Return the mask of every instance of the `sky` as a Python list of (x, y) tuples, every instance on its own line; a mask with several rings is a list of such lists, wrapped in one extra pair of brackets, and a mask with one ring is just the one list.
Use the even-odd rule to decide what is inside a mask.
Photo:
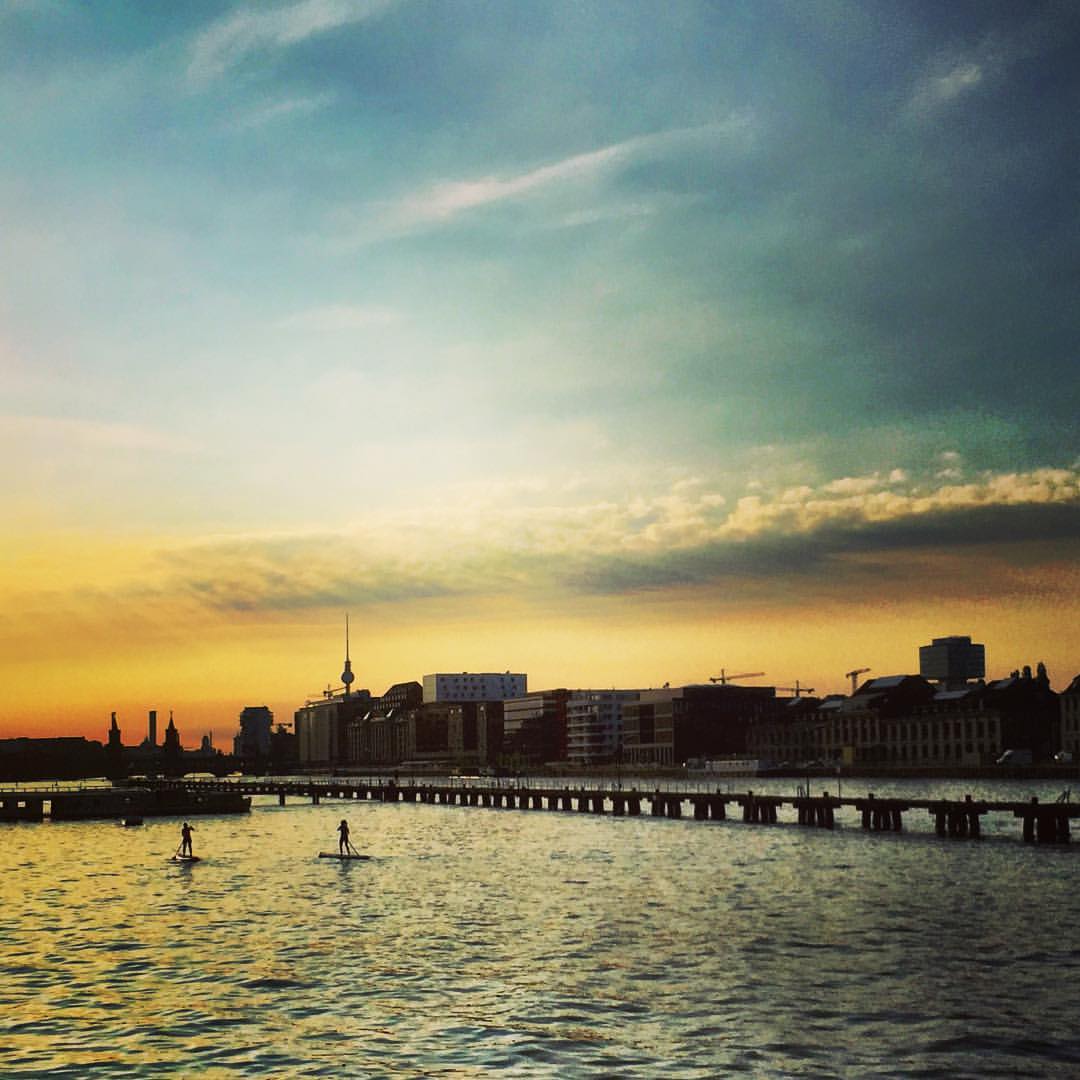
[(226, 748), (243, 705), (268, 704), (282, 721), (341, 674), (346, 612), (356, 683), (375, 692), (434, 671), (526, 671), (530, 688), (676, 685), (760, 670), (750, 683), (843, 691), (856, 666), (881, 675), (918, 670), (917, 648), (935, 636), (965, 633), (986, 644), (989, 676), (1044, 660), (1057, 690), (1080, 671), (1080, 439), (1078, 435), (1080, 8), (1073, 3), (617, 0), (360, 0), (160, 4), (7, 0), (0, 24), (0, 735), (104, 735), (115, 710), (127, 742), (143, 737), (146, 710), (173, 711), (185, 745), (209, 731)]

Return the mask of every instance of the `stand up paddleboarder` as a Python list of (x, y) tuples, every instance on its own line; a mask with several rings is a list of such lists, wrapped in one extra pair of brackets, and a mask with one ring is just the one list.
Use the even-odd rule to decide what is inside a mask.
[(346, 820), (342, 819), (338, 827), (339, 837), (339, 854), (344, 855), (349, 854), (349, 827)]
[(185, 821), (182, 826), (181, 833), (181, 841), (180, 852), (181, 856), (185, 856), (193, 857), (192, 844), (192, 829), (188, 822)]

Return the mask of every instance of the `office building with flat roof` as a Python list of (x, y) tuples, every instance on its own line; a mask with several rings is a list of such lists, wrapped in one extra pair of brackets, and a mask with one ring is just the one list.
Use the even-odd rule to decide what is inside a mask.
[(567, 760), (574, 765), (608, 764), (618, 761), (622, 748), (622, 711), (624, 703), (638, 700), (639, 690), (577, 690), (572, 692), (566, 706), (567, 744)]
[(971, 681), (985, 678), (985, 648), (983, 644), (973, 643), (969, 636), (954, 635), (932, 639), (931, 644), (919, 647), (919, 673), (924, 679), (941, 684), (945, 690), (961, 690)]
[(456, 701), (497, 701), (523, 696), (527, 691), (527, 674), (506, 672), (500, 673), (486, 673), (466, 672), (426, 674), (423, 678), (423, 699), (425, 703)]
[(680, 766), (690, 759), (745, 754), (747, 749), (746, 731), (752, 720), (771, 707), (775, 699), (775, 687), (750, 687), (728, 683), (721, 685), (693, 685), (639, 691), (638, 699), (624, 702), (622, 708), (623, 734), (623, 760), (626, 764), (652, 766)]

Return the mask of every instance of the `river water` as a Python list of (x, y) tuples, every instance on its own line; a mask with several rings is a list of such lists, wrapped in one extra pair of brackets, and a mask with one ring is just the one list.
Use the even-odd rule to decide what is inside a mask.
[[(849, 810), (836, 832), (795, 827), (423, 805), (325, 802), (319, 806), (257, 798), (250, 815), (194, 819), (197, 865), (168, 862), (180, 839), (178, 819), (149, 820), (139, 829), (103, 822), (0, 825), (0, 1076), (95, 1077), (117, 1076), (596, 1077), (1061, 1077), (1080, 1075), (1080, 848), (1023, 845), (1016, 820), (986, 820), (981, 841), (938, 840), (926, 813), (906, 815), (904, 835), (864, 833)], [(907, 794), (1054, 798), (1047, 785), (900, 785)], [(335, 827), (344, 815), (370, 861), (340, 864), (316, 855), (336, 847)], [(754, 788), (793, 791), (791, 781), (753, 784)]]

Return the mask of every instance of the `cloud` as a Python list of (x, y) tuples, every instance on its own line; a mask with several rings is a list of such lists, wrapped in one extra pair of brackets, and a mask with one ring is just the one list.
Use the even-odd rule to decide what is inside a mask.
[(303, 0), (269, 9), (257, 7), (245, 8), (219, 20), (198, 35), (192, 47), (188, 73), (193, 82), (204, 83), (220, 76), (228, 69), (242, 63), (253, 53), (290, 46), (322, 32), (377, 17), (399, 0)]
[(331, 93), (301, 97), (285, 98), (242, 113), (235, 119), (235, 126), (242, 128), (255, 128), (292, 117), (304, 116), (328, 106), (336, 100), (336, 95)]
[(959, 60), (944, 71), (926, 76), (916, 85), (909, 103), (909, 111), (918, 116), (927, 117), (938, 108), (972, 91), (982, 83), (984, 78), (983, 68), (977, 63), (971, 60)]
[(620, 144), (581, 154), (508, 178), (486, 177), (473, 180), (441, 183), (417, 195), (407, 197), (396, 206), (396, 216), (405, 224), (418, 224), (431, 221), (443, 221), (474, 208), (532, 193), (546, 186), (589, 178), (630, 152), (630, 144)]
[(427, 563), (410, 561), (385, 552), (375, 553), (333, 534), (274, 538), (260, 538), (198, 545), (169, 552), (163, 561), (170, 574), (167, 588), (209, 608), (232, 611), (288, 611), (358, 604), (401, 602), (447, 596), (464, 590), (452, 583), (452, 576)]
[(928, 119), (941, 109), (1005, 78), (1019, 64), (1059, 48), (1075, 34), (1077, 20), (1074, 4), (1023, 5), (1008, 16), (1002, 24), (988, 30), (962, 52), (946, 51), (937, 54), (916, 80), (906, 106), (908, 114), (920, 120)]
[[(561, 187), (592, 183), (608, 172), (630, 165), (721, 144), (746, 145), (753, 135), (752, 117), (748, 112), (736, 112), (721, 121), (695, 127), (672, 129), (638, 136), (517, 173), (485, 176), (464, 180), (440, 181), (375, 207), (369, 219), (363, 218), (357, 238), (368, 239), (373, 230), (376, 235), (398, 235), (448, 223), (462, 215), (495, 204), (528, 198)], [(606, 217), (643, 216), (650, 211), (641, 203), (620, 202), (612, 207), (561, 215), (556, 223), (563, 228), (575, 223), (588, 224)]]
[[(659, 494), (575, 505), (544, 503), (506, 507), (498, 497), (402, 513), (372, 513), (363, 524), (341, 532), (229, 538), (172, 549), (161, 556), (171, 590), (217, 610), (264, 611), (403, 602), (439, 597), (511, 596), (571, 604), (581, 595), (615, 596), (684, 587), (712, 587), (726, 581), (739, 590), (754, 582), (777, 595), (814, 573), (821, 589), (840, 592), (853, 574), (862, 583), (868, 572), (861, 557), (982, 549), (992, 555), (995, 546), (1040, 543), (1075, 545), (1080, 532), (1080, 473), (1076, 469), (1047, 469), (991, 475), (963, 485), (911, 485), (906, 491), (854, 484), (836, 490), (834, 482), (742, 497), (729, 509), (706, 484), (678, 482)], [(524, 494), (551, 498), (549, 485), (537, 484)]]
[[(729, 507), (708, 484), (673, 482), (665, 492), (567, 505), (559, 487), (539, 479), (508, 492), (497, 487), (470, 495), (449, 490), (444, 505), (393, 511), (370, 510), (352, 528), (219, 536), (132, 551), (123, 558), (79, 560), (65, 576), (63, 601), (75, 610), (128, 612), (153, 621), (161, 611), (188, 625), (221, 615), (266, 620), (334, 609), (392, 609), (406, 619), (419, 618), (434, 604), (450, 605), (462, 618), (492, 600), (570, 615), (599, 602), (639, 599), (666, 604), (788, 605), (856, 599), (862, 604), (901, 589), (905, 597), (944, 595), (972, 600), (1009, 594), (1055, 602), (1074, 588), (1080, 520), (1080, 470), (1042, 469), (1023, 473), (989, 475), (965, 485), (915, 484), (903, 491), (881, 489), (837, 495), (825, 484), (746, 496)], [(21, 577), (6, 598), (9, 611), (50, 611), (59, 600), (54, 584)]]
[[(637, 200), (617, 201), (605, 206), (592, 207), (571, 211), (548, 223), (543, 227), (551, 229), (576, 229), (602, 223), (648, 218), (657, 214), (662, 207), (675, 205), (676, 200), (659, 200), (654, 198), (649, 201)], [(691, 200), (683, 199), (681, 204), (686, 205)]]
[(824, 490), (829, 493), (845, 495), (854, 494), (863, 494), (881, 487), (882, 481), (878, 472), (868, 476), (856, 477), (843, 477), (830, 482), (826, 485)]
[(953, 512), (1026, 505), (1080, 505), (1080, 474), (1074, 469), (1046, 469), (991, 475), (967, 484), (947, 484), (929, 488), (912, 485), (907, 491), (875, 490), (876, 485), (859, 485), (847, 477), (838, 491), (835, 480), (797, 502), (776, 500), (757, 495), (743, 497), (715, 534), (720, 538), (747, 540), (758, 536), (779, 534), (809, 536), (829, 527), (845, 526), (853, 529)]

